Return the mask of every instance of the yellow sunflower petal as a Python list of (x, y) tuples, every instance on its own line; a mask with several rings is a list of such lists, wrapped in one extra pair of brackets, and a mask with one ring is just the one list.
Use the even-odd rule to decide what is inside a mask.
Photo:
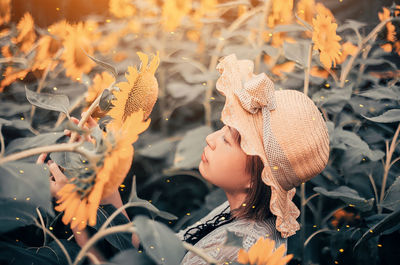
[(80, 224), (85, 224), (86, 226), (86, 206), (87, 200), (86, 198), (81, 201), (76, 211), (75, 217), (76, 218), (72, 220), (71, 225), (71, 229), (73, 229)]
[(77, 209), (81, 201), (79, 195), (76, 193), (72, 194), (74, 195), (73, 198), (66, 209), (65, 208), (64, 214), (62, 218), (63, 223), (67, 225), (72, 219), (75, 216), (76, 212)]
[(238, 253), (238, 257), (237, 261), (242, 264), (248, 264), (249, 262), (249, 258), (248, 254), (244, 249), (240, 249)]
[(286, 250), (286, 248), (284, 244), (281, 244), (276, 250), (270, 257), (267, 262), (267, 264), (276, 265), (276, 263), (280, 261), (282, 258)]

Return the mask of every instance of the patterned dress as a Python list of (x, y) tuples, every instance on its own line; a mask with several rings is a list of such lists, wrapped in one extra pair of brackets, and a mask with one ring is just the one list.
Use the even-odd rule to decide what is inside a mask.
[[(243, 238), (242, 246), (246, 251), (261, 237), (267, 237), (276, 241), (276, 248), (283, 244), (287, 245), (287, 239), (282, 238), (280, 234), (275, 227), (275, 218), (272, 217), (263, 222), (258, 222), (246, 219), (234, 219), (234, 220), (216, 228), (199, 240), (194, 246), (201, 248), (209, 255), (218, 260), (229, 262), (237, 260), (237, 255), (240, 248), (233, 246), (223, 246), (223, 245), (227, 238), (227, 231), (233, 232), (235, 235)], [(178, 232), (177, 235), (181, 240), (184, 240), (184, 236), (187, 231), (192, 228), (205, 223), (213, 218), (217, 215), (226, 212), (230, 212), (228, 200), (212, 211), (206, 216), (191, 226)], [(183, 259), (181, 265), (203, 265), (207, 264), (203, 259), (191, 252), (188, 252)]]

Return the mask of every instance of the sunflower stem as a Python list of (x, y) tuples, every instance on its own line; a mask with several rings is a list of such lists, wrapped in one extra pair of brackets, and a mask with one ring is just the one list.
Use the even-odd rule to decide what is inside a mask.
[(39, 147), (26, 150), (16, 153), (3, 157), (0, 158), (0, 165), (8, 162), (17, 160), (31, 156), (43, 153), (58, 152), (62, 152), (66, 151), (79, 153), (80, 154), (88, 158), (89, 162), (91, 160), (97, 159), (91, 154), (86, 150), (80, 147), (82, 144), (82, 142), (76, 142), (74, 143), (65, 143), (46, 146)]
[(305, 77), (304, 80), (304, 94), (308, 97), (309, 84), (310, 76), (310, 72), (312, 57), (312, 43), (310, 43), (309, 46), (307, 60), (307, 65), (305, 69), (304, 70)]
[(301, 217), (300, 215), (301, 221), (300, 238), (300, 242), (302, 242), (301, 255), (301, 263), (304, 264), (305, 264), (304, 258), (305, 256), (304, 250), (305, 250), (304, 246), (305, 238), (305, 230), (306, 226), (305, 213), (306, 200), (305, 191), (305, 184), (304, 181), (301, 185), (301, 191), (300, 189), (301, 199), (301, 212), (300, 210)]
[[(214, 84), (214, 80), (207, 80), (207, 87), (203, 104), (205, 112), (205, 122), (207, 126), (211, 126), (211, 110), (212, 112), (210, 101), (212, 95)], [(235, 31), (239, 27), (248, 19), (264, 9), (264, 6), (260, 6), (246, 13), (239, 17), (231, 24), (227, 30), (227, 33), (231, 33)], [(214, 71), (216, 67), (218, 60), (219, 54), (220, 54), (225, 43), (225, 38), (219, 38), (219, 39), (212, 57), (210, 61), (209, 68), (208, 67), (209, 72)]]
[(340, 87), (343, 88), (345, 84), (345, 81), (349, 73), (353, 66), (355, 60), (360, 52), (367, 43), (372, 39), (376, 37), (376, 36), (388, 22), (395, 21), (399, 21), (400, 19), (400, 18), (395, 17), (391, 17), (391, 18), (385, 20), (378, 24), (359, 44), (356, 51), (352, 56), (349, 61), (345, 68), (342, 70), (340, 78)]
[(86, 254), (97, 241), (106, 236), (110, 234), (126, 232), (135, 233), (136, 229), (132, 226), (132, 223), (131, 223), (126, 224), (112, 227), (107, 229), (100, 232), (100, 231), (93, 235), (81, 249), (76, 258), (73, 264), (74, 265), (79, 265), (83, 260)]
[[(82, 128), (83, 126), (87, 121), (91, 115), (99, 105), (102, 96), (102, 92), (92, 103), (88, 109), (83, 115), (77, 126), (79, 127), (77, 128)], [(78, 134), (78, 133), (74, 131), (74, 132), (71, 133), (71, 136), (69, 140), (69, 143), (75, 142), (77, 140)], [(111, 91), (113, 91), (113, 87), (115, 83), (115, 80), (107, 89)]]
[[(382, 209), (381, 205), (383, 201), (385, 193), (386, 186), (388, 174), (390, 169), (392, 156), (395, 151), (396, 146), (396, 142), (400, 132), (400, 123), (399, 123), (396, 131), (390, 145), (390, 148), (387, 148), (386, 159), (384, 167), (384, 171), (381, 189), (379, 205), (378, 212), (379, 214), (382, 213)], [(386, 145), (388, 147), (388, 141)]]
[[(53, 64), (53, 61), (51, 61), (48, 66), (47, 66), (39, 83), (38, 88), (37, 87), (36, 93), (40, 93), (42, 89), (48, 74)], [(35, 113), (36, 107), (35, 105), (32, 105), (31, 112), (30, 111), (30, 116), (31, 124), (33, 121), (33, 117)]]
[(60, 241), (52, 232), (45, 227), (42, 227), (35, 218), (34, 220), (36, 225), (44, 230), (56, 243), (58, 245), (65, 256), (67, 260), (68, 265), (72, 265), (72, 261), (70, 256), (69, 254), (62, 243)]
[(3, 135), (1, 129), (2, 126), (0, 124), (0, 158), (4, 156), (5, 148), (4, 136)]
[(43, 217), (39, 209), (39, 207), (36, 207), (36, 211), (40, 220), (40, 222), (43, 232), (43, 246), (46, 246), (47, 240), (46, 233), (44, 227), (45, 229), (45, 225), (44, 222)]
[[(161, 67), (159, 71), (159, 78), (160, 82), (159, 87), (159, 96), (160, 100), (159, 102), (161, 118), (160, 124), (161, 130), (164, 135), (167, 133), (166, 120), (169, 117), (166, 117), (166, 71), (165, 67)], [(164, 31), (161, 38), (161, 44), (160, 55), (161, 59), (166, 57), (165, 48), (166, 38), (166, 34)]]
[[(267, 19), (268, 14), (270, 9), (271, 4), (271, 0), (267, 0), (264, 5), (263, 8), (263, 13), (259, 22), (259, 30), (257, 38), (257, 48), (259, 48), (262, 46), (263, 40), (262, 36), (265, 29), (265, 22)], [(262, 53), (258, 54), (255, 60), (255, 73), (258, 73), (260, 69), (260, 64)]]
[[(86, 98), (87, 94), (87, 92), (83, 94), (76, 99), (73, 104), (69, 107), (68, 112), (69, 113), (70, 113), (75, 109), (81, 105), (82, 101)], [(61, 112), (59, 115), (57, 120), (54, 126), (54, 128), (56, 128), (61, 125), (61, 124), (66, 117), (66, 115), (65, 114)]]
[(27, 59), (22, 57), (9, 57), (7, 58), (0, 58), (0, 64), (7, 63), (12, 63), (10, 62), (22, 64), (26, 67), (27, 67), (28, 63)]

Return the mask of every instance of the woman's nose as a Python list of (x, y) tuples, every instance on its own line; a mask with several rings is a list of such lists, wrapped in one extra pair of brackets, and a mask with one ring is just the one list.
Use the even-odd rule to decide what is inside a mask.
[(206, 137), (206, 142), (209, 147), (210, 145), (210, 147), (213, 151), (215, 148), (215, 138), (216, 138), (215, 136), (217, 132), (214, 132), (210, 134)]

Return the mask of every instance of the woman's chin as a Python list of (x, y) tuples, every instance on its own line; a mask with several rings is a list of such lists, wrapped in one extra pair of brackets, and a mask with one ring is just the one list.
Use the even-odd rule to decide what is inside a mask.
[(204, 166), (204, 162), (202, 161), (200, 161), (198, 169), (199, 169), (199, 172), (204, 179), (208, 180), (206, 176), (206, 174)]

